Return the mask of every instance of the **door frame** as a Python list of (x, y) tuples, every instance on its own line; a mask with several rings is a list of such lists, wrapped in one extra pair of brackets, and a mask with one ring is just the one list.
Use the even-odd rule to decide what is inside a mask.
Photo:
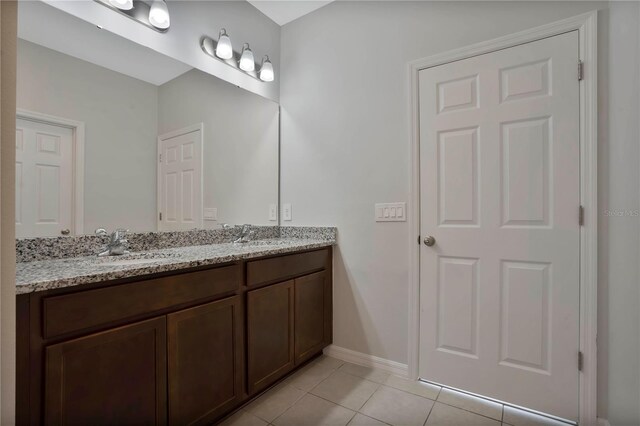
[(584, 65), (583, 79), (579, 82), (580, 102), (580, 198), (584, 211), (584, 223), (580, 230), (580, 313), (579, 348), (583, 355), (583, 368), (579, 375), (579, 424), (597, 424), (597, 348), (596, 344), (597, 328), (597, 134), (598, 117), (597, 100), (597, 10), (580, 15), (491, 40), (456, 49), (413, 61), (408, 64), (410, 127), (411, 179), (411, 213), (409, 217), (410, 238), (408, 243), (410, 256), (409, 309), (408, 370), (410, 379), (418, 379), (419, 352), (420, 296), (420, 240), (416, 246), (416, 236), (420, 236), (420, 183), (419, 74), (421, 70), (520, 45), (572, 31), (578, 31), (579, 41), (579, 59)]
[(85, 153), (85, 126), (84, 122), (60, 117), (19, 108), (16, 108), (16, 120), (19, 119), (61, 127), (67, 128), (72, 131), (72, 179), (73, 183), (72, 194), (72, 223), (73, 235), (77, 236), (84, 234), (84, 187)]
[(163, 141), (199, 130), (200, 132), (200, 148), (199, 152), (200, 160), (200, 190), (199, 194), (200, 202), (200, 221), (195, 225), (201, 229), (203, 225), (204, 193), (204, 124), (201, 122), (183, 128), (158, 135), (157, 140), (157, 150), (156, 154), (157, 168), (157, 180), (156, 184), (157, 188), (157, 192), (156, 231), (164, 231), (161, 227), (162, 223), (159, 217), (162, 205), (162, 185), (160, 161), (160, 155), (162, 151), (161, 146)]

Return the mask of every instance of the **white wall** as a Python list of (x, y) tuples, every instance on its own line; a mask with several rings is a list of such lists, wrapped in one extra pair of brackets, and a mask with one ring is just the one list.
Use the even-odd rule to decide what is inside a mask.
[[(600, 87), (601, 105), (599, 165), (601, 172), (599, 176), (600, 231), (599, 292), (599, 353), (600, 411), (607, 412), (611, 425), (640, 425), (640, 285), (639, 260), (640, 236), (639, 217), (627, 214), (640, 210), (639, 188), (640, 128), (640, 8), (638, 2), (611, 2), (608, 12), (608, 32), (601, 37), (601, 83)], [(607, 210), (623, 215), (622, 217), (605, 215)]]
[[(145, 46), (260, 95), (277, 101), (279, 95), (280, 27), (252, 6), (246, 1), (168, 1), (171, 20), (171, 29), (163, 34), (150, 29), (91, 0), (43, 0), (53, 6), (119, 35)], [(228, 31), (235, 49), (240, 51), (243, 42), (249, 42), (258, 62), (263, 55), (268, 54), (273, 64), (276, 78), (274, 82), (266, 83), (258, 81), (206, 55), (200, 48), (199, 41), (204, 34), (217, 39), (219, 30), (224, 27)]]
[(85, 233), (92, 233), (97, 227), (112, 230), (118, 227), (125, 227), (133, 231), (150, 231), (156, 229), (156, 164), (158, 88), (153, 85), (60, 53), (23, 40), (18, 41), (18, 53), (17, 104), (18, 108), (85, 122), (85, 177), (84, 181), (85, 213)]
[(268, 218), (269, 204), (278, 204), (278, 104), (242, 89), (203, 72), (194, 69), (159, 87), (159, 135), (199, 123), (204, 123), (203, 159), (204, 163), (204, 208), (218, 208), (218, 222), (204, 221), (204, 227), (212, 227), (221, 223), (241, 224), (274, 225)]
[(610, 13), (606, 2), (332, 2), (331, 4), (282, 27), (281, 61), (282, 75), (280, 100), (282, 107), (282, 202), (293, 202), (294, 225), (338, 225), (340, 243), (335, 257), (334, 344), (402, 363), (407, 363), (407, 325), (409, 265), (408, 243), (416, 237), (408, 234), (408, 223), (374, 223), (374, 202), (409, 201), (410, 185), (409, 119), (406, 62), (529, 28), (596, 9), (602, 9), (599, 21), (601, 119), (600, 124), (600, 277), (600, 353), (599, 416), (609, 417), (613, 424), (640, 424), (638, 375), (640, 354), (638, 339), (640, 296), (638, 292), (639, 235), (638, 218), (604, 219), (603, 209), (639, 208), (637, 68), (638, 24), (637, 4), (613, 5)]

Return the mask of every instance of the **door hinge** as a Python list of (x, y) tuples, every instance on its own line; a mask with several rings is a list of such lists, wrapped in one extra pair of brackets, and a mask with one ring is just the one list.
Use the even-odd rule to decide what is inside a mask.
[(580, 205), (579, 208), (579, 226), (583, 226), (584, 224), (584, 207)]
[(159, 219), (161, 222), (162, 218), (162, 214), (160, 211), (159, 215)]
[(162, 163), (162, 154), (159, 154), (159, 162)]
[(578, 370), (581, 371), (583, 370), (584, 358), (583, 354), (580, 350), (578, 353)]
[(579, 81), (583, 80), (584, 76), (584, 64), (580, 59), (578, 62), (578, 79)]

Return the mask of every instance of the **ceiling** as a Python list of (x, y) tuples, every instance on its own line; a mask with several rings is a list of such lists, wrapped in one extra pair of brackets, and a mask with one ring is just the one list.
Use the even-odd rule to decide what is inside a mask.
[(66, 13), (42, 2), (30, 1), (19, 1), (18, 6), (18, 37), (25, 40), (143, 81), (159, 86), (192, 69), (192, 67), (105, 30), (100, 30), (94, 25)]
[(312, 0), (248, 0), (251, 4), (272, 20), (281, 26), (312, 12), (332, 2), (333, 0), (324, 1)]

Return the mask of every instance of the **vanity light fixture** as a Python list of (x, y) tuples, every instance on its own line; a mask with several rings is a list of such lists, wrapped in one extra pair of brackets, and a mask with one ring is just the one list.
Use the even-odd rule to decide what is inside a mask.
[(250, 72), (255, 70), (255, 65), (253, 53), (250, 48), (248, 43), (244, 43), (239, 64), (240, 69), (244, 71)]
[(163, 0), (93, 0), (100, 4), (157, 32), (164, 33), (168, 31), (170, 26), (170, 17), (167, 3)]
[(222, 28), (219, 32), (219, 36), (217, 41), (210, 37), (205, 35), (200, 38), (200, 46), (204, 53), (216, 60), (236, 70), (241, 70), (244, 74), (261, 82), (271, 82), (275, 80), (275, 75), (273, 65), (267, 55), (263, 57), (259, 68), (255, 61), (254, 55), (248, 43), (244, 43), (241, 52), (234, 51), (226, 29)]
[(149, 13), (149, 22), (157, 28), (162, 29), (168, 29), (170, 25), (170, 18), (168, 8), (166, 2), (163, 0), (153, 0)]
[(121, 10), (131, 10), (133, 7), (133, 0), (109, 0), (109, 3), (113, 6)]
[(260, 80), (267, 82), (270, 82), (274, 80), (274, 73), (273, 66), (269, 59), (268, 55), (265, 55), (262, 60), (262, 63), (260, 68), (259, 75)]
[(231, 41), (224, 28), (222, 28), (219, 33), (219, 37), (215, 51), (216, 56), (220, 58), (225, 60), (233, 58), (233, 50), (232, 46)]

